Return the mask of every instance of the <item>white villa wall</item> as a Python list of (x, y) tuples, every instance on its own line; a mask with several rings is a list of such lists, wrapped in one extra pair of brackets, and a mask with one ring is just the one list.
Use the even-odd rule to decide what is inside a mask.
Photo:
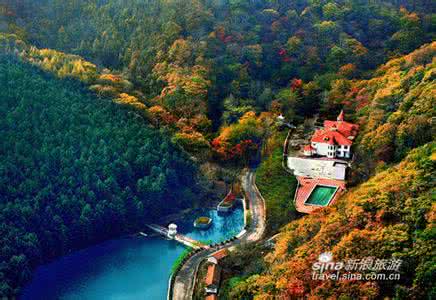
[(336, 146), (325, 143), (322, 143), (312, 142), (312, 147), (316, 150), (316, 154), (320, 156), (326, 156), (332, 158), (336, 157), (343, 158), (350, 158), (351, 154), (351, 146), (343, 145)]
[(346, 174), (347, 164), (341, 163), (331, 160), (325, 160), (313, 159), (294, 157), (288, 157), (287, 163), (289, 169), (293, 170), (295, 176), (301, 176), (315, 178), (325, 178), (339, 180), (345, 180)]
[(312, 145), (316, 150), (316, 154), (322, 156), (326, 156), (332, 158), (336, 156), (337, 147), (335, 145), (331, 145), (327, 143), (321, 143), (313, 142)]
[(351, 146), (345, 145), (340, 145), (337, 149), (337, 157), (346, 158), (350, 158), (351, 154)]

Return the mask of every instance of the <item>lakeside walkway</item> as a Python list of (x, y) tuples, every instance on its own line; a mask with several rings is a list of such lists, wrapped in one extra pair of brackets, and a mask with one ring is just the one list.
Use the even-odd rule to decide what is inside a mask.
[(213, 253), (224, 248), (231, 250), (236, 246), (242, 244), (259, 241), (263, 237), (266, 226), (266, 219), (265, 202), (255, 184), (255, 175), (253, 170), (248, 170), (242, 177), (242, 186), (246, 194), (248, 201), (248, 208), (251, 213), (251, 225), (239, 235), (237, 239), (224, 245), (212, 248), (206, 249), (197, 253), (188, 259), (176, 275), (172, 289), (172, 299), (177, 300), (192, 300), (198, 268), (201, 262)]
[[(174, 238), (174, 240), (187, 246), (194, 249), (209, 249), (210, 247), (206, 245), (205, 245), (200, 242), (188, 237), (181, 234), (177, 233)], [(168, 237), (168, 229), (162, 226), (154, 224), (150, 224), (145, 226), (157, 233), (162, 235), (166, 237)]]

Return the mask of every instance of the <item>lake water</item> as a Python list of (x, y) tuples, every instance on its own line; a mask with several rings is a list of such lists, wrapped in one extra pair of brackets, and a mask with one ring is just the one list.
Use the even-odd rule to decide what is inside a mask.
[[(111, 300), (166, 299), (168, 282), (172, 266), (177, 257), (184, 251), (185, 247), (173, 241), (169, 241), (159, 237), (138, 237), (113, 240), (64, 256), (49, 264), (39, 267), (36, 271), (33, 279), (25, 288), (20, 299), (31, 300), (70, 299)], [(227, 215), (220, 215), (214, 210), (200, 210), (179, 224), (179, 231), (195, 239), (206, 241), (218, 242), (231, 237), (238, 233), (243, 228), (243, 211), (241, 207), (237, 207), (233, 212)], [(204, 231), (193, 228), (192, 224), (195, 218), (202, 215), (210, 216), (213, 220), (213, 224), (210, 229)]]

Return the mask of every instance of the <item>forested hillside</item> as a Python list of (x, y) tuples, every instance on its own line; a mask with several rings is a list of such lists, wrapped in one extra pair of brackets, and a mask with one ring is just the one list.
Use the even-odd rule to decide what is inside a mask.
[(323, 106), (326, 116), (334, 117), (331, 113), (342, 108), (360, 124), (361, 131), (357, 141), (356, 154), (356, 162), (353, 175), (354, 179), (360, 181), (368, 178), (377, 168), (381, 170), (393, 162), (398, 162), (407, 155), (410, 150), (431, 141), (434, 137), (433, 117), (435, 116), (436, 98), (435, 94), (436, 88), (436, 42), (423, 46), (410, 54), (391, 60), (379, 68), (370, 80), (338, 80), (334, 82), (327, 101)]
[[(273, 251), (265, 257), (266, 266), (260, 275), (252, 272), (233, 280), (233, 287), (226, 299), (293, 299), (310, 297), (317, 299), (337, 298), (342, 299), (370, 299), (388, 297), (399, 299), (433, 299), (436, 295), (434, 283), (436, 261), (434, 252), (436, 248), (435, 221), (436, 207), (432, 199), (434, 184), (433, 175), (436, 170), (436, 143), (430, 143), (411, 152), (403, 162), (378, 174), (367, 182), (353, 189), (334, 206), (290, 223), (282, 229)], [(332, 252), (334, 261), (342, 261), (347, 259), (371, 257), (383, 259), (395, 257), (403, 260), (400, 281), (312, 280), (312, 266), (320, 254), (328, 251)]]
[[(279, 106), (288, 118), (294, 121), (317, 110), (324, 93), (335, 79), (360, 77), (395, 55), (409, 52), (434, 38), (433, 6), (430, 1), (381, 1), (373, 2), (352, 0), (338, 1), (277, 1), (255, 0), (250, 1), (178, 0), (164, 1), (140, 0), (132, 1), (110, 0), (69, 1), (59, 0), (5, 0), (2, 9), (3, 21), (0, 28), (40, 48), (51, 48), (79, 55), (99, 66), (117, 70), (145, 95), (147, 107), (153, 107), (152, 112), (161, 116), (166, 116), (166, 120), (178, 126), (185, 136), (198, 141), (220, 125), (236, 122), (244, 113), (252, 110), (258, 112)], [(212, 128), (207, 119), (212, 121)]]
[[(291, 223), (282, 230), (274, 250), (261, 262), (249, 256), (254, 267), (234, 276), (225, 289), (230, 299), (319, 297), (388, 297), (409, 298), (436, 297), (432, 282), (434, 276), (434, 206), (431, 201), (432, 175), (434, 171), (434, 129), (436, 77), (435, 4), (427, 0), (113, 0), (0, 0), (0, 298), (15, 295), (34, 267), (52, 258), (96, 242), (135, 230), (154, 218), (189, 206), (205, 194), (190, 155), (205, 166), (228, 167), (235, 178), (237, 168), (246, 166), (268, 147), (268, 138), (277, 134), (278, 124), (276, 117), (281, 114), (292, 124), (299, 125), (308, 117), (333, 118), (344, 108), (348, 120), (359, 124), (361, 131), (356, 141), (350, 182), (354, 188), (333, 207)], [(343, 259), (358, 254), (385, 258), (397, 256), (405, 260), (401, 281), (395, 286), (385, 282), (315, 282), (308, 278), (311, 264), (322, 251), (332, 251), (336, 259)], [(286, 184), (277, 180), (281, 173), (275, 172), (263, 186), (277, 188), (268, 194), (269, 215), (277, 215), (280, 226), (286, 219)], [(281, 158), (280, 149), (274, 152), (275, 158)], [(269, 173), (268, 164), (260, 172)]]
[(202, 199), (203, 191), (198, 181), (197, 168), (188, 157), (172, 144), (167, 134), (148, 127), (142, 116), (133, 113), (106, 99), (99, 99), (85, 90), (80, 83), (73, 81), (60, 81), (34, 67), (18, 62), (10, 56), (0, 56), (0, 133), (1, 139), (0, 168), (0, 298), (13, 296), (23, 283), (28, 280), (34, 267), (41, 263), (75, 249), (109, 238), (136, 231), (146, 223), (160, 216), (191, 206), (194, 201)]
[[(370, 80), (339, 80), (335, 82), (325, 105), (325, 115), (337, 110), (337, 106), (345, 107), (349, 116), (353, 116), (362, 126), (356, 149), (356, 159), (350, 179), (356, 183), (372, 176), (369, 180), (353, 188), (333, 206), (290, 223), (282, 229), (274, 248), (265, 258), (261, 257), (257, 262), (248, 257), (249, 267), (236, 275), (228, 282), (226, 298), (231, 299), (269, 299), (273, 297), (288, 299), (311, 297), (323, 299), (331, 297), (349, 299), (395, 297), (399, 299), (433, 299), (436, 295), (434, 284), (436, 269), (435, 253), (436, 245), (435, 227), (434, 176), (436, 165), (436, 149), (433, 119), (435, 115), (436, 99), (436, 43), (431, 43), (405, 56), (390, 61), (379, 68)], [(388, 259), (393, 257), (403, 259), (400, 281), (312, 280), (312, 266), (322, 252), (332, 252), (334, 261), (368, 257)]]

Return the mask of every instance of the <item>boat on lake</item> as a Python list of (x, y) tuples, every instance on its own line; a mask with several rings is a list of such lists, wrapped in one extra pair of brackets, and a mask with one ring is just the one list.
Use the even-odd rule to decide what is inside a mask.
[(218, 204), (217, 208), (218, 212), (230, 212), (233, 208), (237, 200), (236, 196), (232, 192), (228, 192), (230, 193)]
[(212, 219), (208, 217), (198, 217), (194, 222), (194, 227), (200, 229), (208, 229), (212, 224)]

